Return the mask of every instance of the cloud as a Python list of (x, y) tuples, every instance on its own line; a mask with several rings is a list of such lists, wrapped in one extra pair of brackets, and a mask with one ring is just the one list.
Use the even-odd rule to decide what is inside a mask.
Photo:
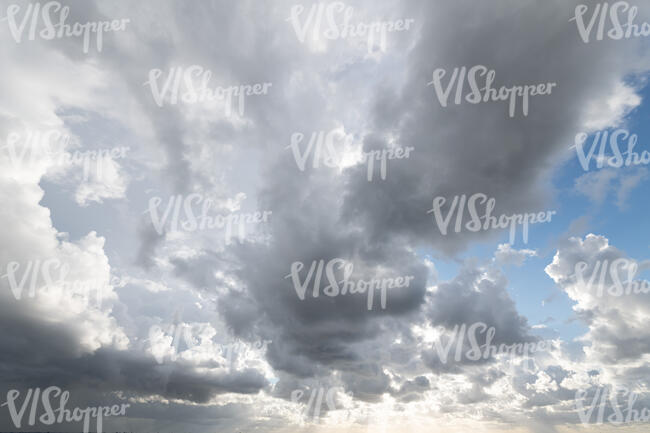
[[(562, 244), (546, 273), (568, 294), (588, 332), (573, 347), (568, 341), (530, 358), (494, 356), (481, 362), (442, 362), (431, 346), (432, 338), (452, 334), (454, 327), (481, 322), (496, 329), (494, 344), (538, 342), (538, 335), (509, 293), (505, 265), (519, 266), (537, 250), (502, 243), (487, 261), (459, 257), (480, 243), (499, 239), (499, 231), (439, 233), (429, 213), (433, 197), (483, 193), (496, 199), (495, 214), (536, 212), (552, 206), (551, 175), (577, 130), (618, 125), (642, 100), (625, 78), (649, 69), (639, 42), (583, 44), (572, 22), (573, 3), (496, 1), (484, 4), (462, 0), (445, 4), (409, 1), (398, 4), (354, 3), (354, 18), (367, 21), (411, 17), (416, 23), (411, 31), (390, 33), (386, 52), (367, 49), (367, 40), (346, 38), (301, 43), (287, 17), (295, 3), (215, 2), (188, 6), (174, 1), (126, 3), (88, 2), (70, 6), (70, 20), (84, 22), (114, 17), (129, 17), (128, 31), (105, 34), (104, 51), (83, 54), (78, 38), (25, 41), (14, 45), (6, 25), (0, 30), (10, 43), (0, 45), (4, 71), (0, 87), (0, 140), (15, 132), (54, 130), (72, 136), (69, 152), (128, 145), (128, 157), (108, 160), (87, 172), (42, 154), (26, 169), (0, 148), (0, 197), (9, 211), (0, 213), (0, 263), (3, 275), (11, 262), (19, 263), (19, 279), (28, 265), (51, 260), (71, 268), (60, 284), (93, 279), (105, 288), (105, 302), (96, 307), (73, 295), (56, 301), (45, 292), (15, 300), (10, 279), (1, 277), (2, 368), (5, 386), (43, 386), (43, 381), (74, 389), (80, 402), (106, 399), (132, 402), (130, 414), (119, 426), (148, 430), (222, 431), (292, 429), (301, 422), (290, 392), (317, 384), (341, 388), (340, 402), (356, 421), (418, 419), (468, 419), (541, 429), (540, 425), (577, 422), (570, 404), (574, 390), (616, 381), (610, 365), (630, 361), (626, 378), (643, 377), (641, 357), (647, 353), (645, 301), (639, 297), (597, 298), (571, 276), (577, 262), (626, 257), (604, 238), (592, 235)], [(429, 83), (434, 69), (481, 65), (495, 70), (497, 85), (557, 82), (552, 95), (532, 98), (528, 116), (509, 117), (505, 104), (491, 103), (440, 106)], [(214, 200), (216, 212), (270, 210), (272, 217), (243, 240), (227, 244), (217, 231), (156, 232), (146, 211), (152, 195), (167, 199), (193, 193)], [(183, 104), (158, 106), (146, 81), (152, 68), (166, 72), (195, 64), (211, 71), (214, 87), (271, 82), (270, 94), (246, 100), (245, 113), (228, 117), (219, 106)], [(301, 298), (289, 275), (294, 262), (305, 264), (299, 278), (305, 279), (310, 265), (340, 258), (353, 264), (353, 281), (410, 276), (409, 286), (389, 290), (384, 309), (377, 290), (370, 310), (367, 293)], [(343, 167), (314, 166), (311, 158), (301, 171), (289, 147), (294, 132), (308, 137), (336, 129), (352, 139)], [(646, 173), (616, 174), (603, 170), (585, 175), (576, 182), (578, 192), (603, 203), (612, 192), (622, 207)], [(414, 148), (411, 157), (388, 162), (385, 180), (378, 173), (368, 182), (368, 166), (352, 155), (399, 146)], [(236, 369), (228, 369), (221, 349), (231, 338), (241, 342), (247, 355), (235, 357)], [(265, 351), (247, 356), (258, 341), (270, 341)], [(462, 265), (446, 279), (448, 258)], [(330, 425), (341, 408), (326, 411)], [(191, 335), (176, 342), (177, 328)], [(113, 284), (114, 275), (122, 275), (126, 284)]]
[(600, 100), (593, 100), (588, 103), (585, 115), (584, 125), (587, 131), (591, 132), (619, 126), (621, 125), (624, 119), (632, 110), (641, 105), (642, 99), (637, 93), (635, 88), (622, 82), (618, 82), (607, 92), (603, 92)]
[(511, 244), (500, 244), (495, 254), (495, 258), (496, 262), (502, 265), (509, 265), (521, 266), (527, 257), (532, 257), (537, 256), (536, 251), (528, 249), (516, 250), (512, 249)]
[(585, 196), (598, 205), (602, 205), (608, 198), (613, 199), (612, 194), (617, 198), (615, 202), (618, 208), (623, 209), (633, 189), (637, 187), (640, 183), (647, 179), (648, 172), (646, 168), (642, 168), (629, 170), (619, 170), (611, 168), (585, 173), (576, 179), (574, 188), (579, 193)]
[(647, 333), (641, 324), (650, 313), (647, 297), (641, 292), (635, 293), (631, 285), (634, 280), (640, 285), (644, 281), (637, 278), (633, 269), (638, 262), (610, 244), (606, 237), (590, 234), (583, 238), (570, 238), (566, 245), (558, 249), (551, 264), (546, 267), (546, 272), (555, 282), (576, 303), (573, 307), (579, 317), (589, 328), (588, 334), (584, 336), (583, 341), (591, 343), (590, 347), (585, 347), (585, 354), (607, 364), (617, 363), (625, 360), (631, 362), (640, 359), (650, 348), (646, 343)]

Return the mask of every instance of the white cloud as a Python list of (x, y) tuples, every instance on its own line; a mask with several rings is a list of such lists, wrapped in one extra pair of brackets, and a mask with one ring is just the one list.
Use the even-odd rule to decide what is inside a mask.
[(533, 257), (537, 256), (537, 252), (533, 250), (528, 249), (514, 250), (510, 244), (499, 244), (497, 250), (494, 255), (496, 262), (500, 265), (511, 265), (520, 266), (523, 264), (527, 257)]
[(588, 103), (584, 116), (583, 124), (587, 131), (590, 132), (620, 126), (623, 122), (626, 116), (635, 108), (641, 105), (642, 99), (633, 87), (629, 86), (624, 83), (619, 81)]

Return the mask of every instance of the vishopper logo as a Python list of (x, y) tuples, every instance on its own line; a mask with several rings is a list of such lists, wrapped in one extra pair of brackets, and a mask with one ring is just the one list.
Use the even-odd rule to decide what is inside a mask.
[(328, 285), (323, 288), (323, 294), (329, 297), (342, 296), (348, 294), (367, 293), (367, 309), (371, 310), (374, 302), (375, 290), (380, 290), (380, 302), (382, 310), (386, 308), (388, 289), (408, 287), (414, 278), (413, 276), (390, 278), (375, 278), (368, 280), (351, 280), (354, 270), (354, 264), (341, 258), (334, 258), (326, 262), (322, 260), (313, 260), (308, 272), (303, 281), (301, 281), (300, 273), (305, 266), (303, 262), (298, 261), (291, 264), (291, 273), (284, 278), (291, 278), (294, 288), (300, 300), (305, 300), (308, 287), (312, 283), (312, 298), (319, 298), (323, 274), (325, 272)]
[(233, 106), (237, 104), (237, 112), (240, 117), (244, 115), (247, 96), (267, 94), (272, 83), (268, 82), (224, 87), (218, 86), (211, 89), (209, 83), (213, 73), (199, 65), (192, 65), (187, 67), (180, 66), (169, 68), (163, 81), (159, 80), (163, 74), (162, 69), (150, 69), (149, 74), (149, 80), (145, 82), (144, 86), (149, 85), (152, 95), (156, 104), (162, 108), (164, 104), (175, 105), (179, 103), (190, 104), (213, 102), (219, 102), (223, 103), (226, 117), (231, 117), (233, 110)]
[(375, 163), (379, 168), (380, 179), (385, 180), (387, 176), (388, 166), (388, 161), (398, 159), (408, 159), (415, 147), (400, 147), (396, 146), (356, 154), (351, 136), (343, 136), (337, 128), (328, 132), (324, 131), (312, 132), (306, 145), (300, 148), (306, 136), (299, 131), (291, 135), (291, 144), (285, 148), (291, 150), (296, 163), (300, 171), (304, 171), (311, 156), (311, 164), (313, 168), (319, 168), (321, 164), (331, 168), (342, 168), (359, 163), (367, 164), (367, 180), (372, 182), (375, 172)]
[(14, 168), (18, 169), (33, 166), (42, 158), (54, 160), (54, 166), (64, 166), (71, 165), (83, 167), (83, 180), (88, 181), (91, 175), (98, 181), (102, 181), (108, 162), (118, 158), (125, 158), (128, 147), (117, 147), (110, 149), (97, 149), (82, 151), (76, 150), (71, 152), (67, 151), (71, 137), (56, 130), (39, 131), (35, 130), (28, 130), (23, 133), (12, 132), (8, 134), (6, 144), (1, 148), (6, 150)]
[[(579, 133), (576, 135), (574, 145), (578, 159), (584, 171), (590, 170), (592, 160), (596, 158), (596, 166), (599, 170), (605, 166), (615, 168), (617, 168), (641, 165), (646, 165), (650, 163), (650, 152), (645, 150), (640, 154), (634, 151), (638, 141), (638, 136), (624, 129), (617, 129), (611, 132), (606, 130), (602, 131), (597, 131), (594, 135), (589, 149), (585, 154), (585, 144), (589, 136), (587, 133)], [(608, 144), (612, 154), (606, 155)], [(621, 146), (626, 145), (626, 151), (622, 153)], [(595, 153), (598, 147), (598, 154)]]
[[(71, 137), (67, 134), (55, 129), (44, 130), (46, 131), (32, 130), (27, 130), (23, 133), (15, 132), (11, 132), (7, 135), (6, 144), (1, 148), (6, 150), (14, 167), (30, 164), (33, 165), (39, 157), (48, 156), (54, 156), (60, 159), (60, 163), (65, 163), (65, 152), (69, 145)], [(68, 162), (73, 158), (68, 156)]]
[[(498, 90), (493, 86), (496, 74), (495, 70), (482, 65), (477, 65), (469, 68), (464, 66), (460, 68), (455, 67), (447, 84), (444, 88), (441, 80), (447, 75), (446, 69), (440, 68), (433, 70), (432, 80), (426, 86), (433, 85), (438, 100), (442, 107), (447, 107), (452, 90), (456, 87), (453, 101), (457, 106), (464, 102), (475, 104), (490, 102), (500, 102), (509, 101), (509, 117), (515, 117), (518, 101), (521, 100), (521, 109), (523, 116), (528, 116), (530, 97), (546, 95), (550, 95), (557, 83), (553, 82), (527, 85), (501, 86)], [(469, 87), (469, 93), (465, 93), (466, 80)]]
[(307, 40), (307, 35), (311, 32), (311, 41), (316, 42), (324, 40), (367, 38), (367, 45), (368, 53), (372, 53), (377, 40), (381, 51), (386, 53), (387, 45), (387, 33), (407, 31), (416, 20), (412, 19), (401, 19), (390, 21), (376, 21), (368, 23), (361, 22), (351, 23), (354, 13), (353, 8), (342, 2), (338, 2), (310, 4), (308, 13), (304, 5), (299, 4), (293, 5), (290, 11), (290, 16), (285, 20), (291, 23), (299, 41), (304, 44)]
[[(639, 399), (639, 394), (622, 385), (615, 386), (601, 386), (596, 389), (591, 397), (587, 397), (590, 393), (585, 390), (577, 390), (575, 396), (575, 403), (579, 418), (583, 425), (610, 423), (616, 425), (635, 422), (646, 422), (650, 421), (650, 411), (647, 407), (639, 408), (635, 408), (637, 400)], [(609, 405), (611, 413), (605, 418), (605, 412)]]
[(305, 404), (301, 414), (303, 420), (318, 422), (321, 417), (321, 411), (325, 408), (330, 411), (337, 411), (336, 398), (336, 394), (345, 392), (342, 387), (325, 387), (318, 385), (314, 387), (307, 387), (303, 389), (296, 389), (291, 392), (291, 402), (298, 404)]
[[(434, 340), (434, 346), (437, 354), (442, 364), (447, 364), (450, 351), (455, 344), (454, 358), (455, 362), (487, 360), (498, 355), (504, 354), (511, 357), (518, 356), (526, 357), (528, 371), (532, 371), (530, 364), (530, 355), (537, 352), (543, 352), (549, 350), (551, 344), (544, 341), (516, 343), (509, 345), (503, 343), (499, 345), (491, 344), (496, 334), (496, 327), (490, 327), (485, 323), (481, 322), (477, 322), (468, 326), (464, 323), (460, 325), (456, 324), (453, 329), (451, 335), (447, 337), (447, 342), (443, 344), (443, 336), (445, 336), (445, 329), (441, 327), (441, 333), (440, 337)], [(485, 343), (481, 345), (478, 343), (480, 335), (484, 335)], [(469, 349), (463, 352), (466, 340), (469, 345)]]
[(290, 397), (292, 403), (303, 406), (300, 414), (301, 424), (305, 423), (320, 424), (322, 419), (327, 417), (337, 425), (350, 425), (347, 423), (366, 424), (365, 428), (358, 430), (370, 433), (386, 433), (389, 422), (388, 416), (389, 410), (372, 410), (368, 407), (354, 407), (352, 403), (354, 399), (354, 393), (346, 392), (344, 386), (329, 386), (318, 383), (307, 385), (292, 391)]
[[(150, 350), (158, 364), (163, 364), (166, 358), (173, 362), (177, 360), (179, 355), (183, 352), (200, 346), (205, 338), (212, 340), (214, 335), (210, 333), (206, 334), (201, 332), (201, 323), (199, 327), (181, 322), (180, 313), (176, 312), (176, 318), (173, 324), (150, 326), (149, 333)], [(231, 371), (236, 370), (237, 359), (245, 360), (254, 352), (264, 353), (271, 341), (267, 340), (256, 341), (252, 344), (248, 344), (238, 339), (229, 338), (227, 343), (216, 344), (216, 348), (219, 354), (225, 361), (224, 367)]]
[[(272, 212), (268, 211), (249, 213), (234, 213), (209, 215), (210, 210), (213, 205), (213, 201), (198, 193), (193, 193), (186, 196), (178, 195), (170, 197), (162, 214), (159, 213), (159, 208), (163, 201), (161, 197), (150, 197), (148, 210), (143, 213), (150, 213), (151, 220), (157, 233), (161, 235), (165, 232), (190, 232), (209, 229), (225, 229), (225, 244), (230, 246), (234, 230), (236, 230), (239, 242), (243, 243), (246, 237), (246, 225), (267, 222)], [(200, 211), (196, 215), (195, 206), (200, 206)]]
[[(594, 40), (601, 41), (606, 37), (613, 40), (629, 39), (632, 37), (646, 37), (650, 35), (650, 24), (645, 22), (640, 25), (634, 23), (638, 14), (638, 10), (637, 6), (631, 6), (627, 1), (618, 1), (610, 5), (607, 2), (595, 4), (587, 23), (585, 19), (591, 5), (581, 4), (576, 6), (574, 17), (568, 21), (576, 21), (577, 30), (584, 43), (589, 43), (593, 35), (595, 28), (596, 32)], [(606, 34), (606, 29), (609, 29)]]
[(112, 286), (121, 286), (126, 283), (118, 277), (111, 277), (109, 285), (105, 284), (103, 279), (68, 279), (70, 268), (69, 264), (61, 262), (58, 258), (44, 259), (31, 260), (23, 263), (15, 261), (9, 262), (6, 266), (6, 273), (0, 276), (0, 278), (7, 278), (12, 292), (16, 300), (22, 300), (26, 286), (30, 289), (25, 295), (30, 298), (35, 298), (37, 294), (47, 296), (54, 299), (58, 298), (60, 303), (63, 298), (81, 299), (88, 307), (94, 292), (95, 306), (100, 309), (103, 302), (112, 290)]
[[(636, 261), (624, 258), (619, 258), (610, 262), (609, 260), (600, 260), (596, 262), (591, 266), (587, 263), (583, 261), (576, 263), (575, 270), (576, 282), (581, 286), (586, 287), (590, 290), (595, 290), (595, 296), (599, 297), (603, 297), (606, 289), (606, 293), (610, 296), (620, 296), (634, 294), (646, 294), (650, 292), (650, 282), (643, 280), (636, 280), (634, 279), (638, 274), (639, 267)], [(606, 281), (611, 281), (611, 285), (607, 285)]]
[[(27, 422), (28, 427), (34, 426), (37, 421), (44, 425), (50, 425), (83, 421), (83, 429), (84, 433), (90, 432), (90, 422), (92, 418), (96, 418), (96, 432), (102, 432), (103, 422), (103, 417), (126, 415), (126, 409), (130, 404), (107, 406), (87, 407), (83, 409), (76, 407), (71, 410), (66, 408), (70, 395), (69, 391), (63, 391), (60, 387), (50, 386), (41, 392), (40, 388), (28, 389), (23, 401), (20, 405), (20, 409), (17, 409), (17, 401), (20, 396), (20, 391), (16, 390), (7, 391), (7, 401), (0, 406), (7, 406), (14, 426), (18, 429), (22, 428), (25, 413), (31, 402), (31, 408)], [(37, 418), (40, 397), (43, 413)], [(54, 408), (53, 398), (59, 398), (58, 407)]]
[[(83, 38), (83, 52), (87, 54), (90, 48), (91, 40), (94, 35), (97, 52), (101, 52), (103, 47), (104, 32), (114, 31), (124, 31), (130, 20), (124, 18), (119, 20), (105, 21), (96, 21), (83, 23), (77, 22), (70, 24), (66, 23), (71, 9), (56, 1), (52, 1), (44, 3), (29, 3), (20, 18), (21, 6), (17, 4), (10, 5), (7, 9), (7, 16), (0, 19), (0, 21), (7, 21), (12, 36), (17, 44), (23, 40), (23, 36), (27, 36), (27, 40), (34, 41), (37, 37), (46, 40), (69, 38)], [(42, 29), (37, 32), (40, 21)], [(28, 34), (24, 34), (29, 24)]]
[[(557, 213), (553, 211), (510, 215), (502, 214), (498, 217), (491, 215), (496, 206), (496, 198), (490, 198), (484, 193), (476, 193), (468, 197), (464, 194), (460, 196), (454, 196), (446, 217), (443, 216), (442, 209), (447, 201), (445, 197), (440, 196), (433, 198), (433, 207), (426, 213), (433, 213), (435, 222), (442, 236), (447, 235), (449, 225), (452, 217), (456, 214), (454, 232), (458, 233), (465, 229), (471, 232), (510, 228), (509, 244), (515, 243), (517, 225), (523, 225), (523, 243), (528, 244), (528, 232), (530, 224), (551, 222), (552, 215)], [(469, 213), (470, 219), (463, 227), (463, 221), (466, 206)], [(484, 207), (481, 217), (478, 209), (479, 205)]]

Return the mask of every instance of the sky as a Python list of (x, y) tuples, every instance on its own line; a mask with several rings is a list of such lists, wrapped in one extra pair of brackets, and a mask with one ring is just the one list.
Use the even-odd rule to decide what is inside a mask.
[(552, 0), (426, 1), (171, 1), (0, 1), (0, 325), (0, 431), (112, 431), (181, 433), (294, 432), (503, 432), (524, 433), (646, 431), (650, 415), (650, 229), (647, 224), (650, 143), (650, 5), (645, 3)]

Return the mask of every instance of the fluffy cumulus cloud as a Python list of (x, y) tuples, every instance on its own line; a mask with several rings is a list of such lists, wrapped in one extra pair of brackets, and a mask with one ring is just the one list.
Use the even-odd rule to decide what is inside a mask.
[[(633, 259), (602, 235), (566, 236), (575, 225), (561, 217), (551, 235), (543, 222), (518, 225), (509, 244), (507, 227), (471, 231), (457, 208), (472, 204), (523, 220), (548, 209), (568, 209), (552, 181), (576, 133), (622, 126), (642, 104), (643, 75), (650, 67), (643, 38), (584, 42), (574, 17), (578, 1), (373, 2), (214, 1), (191, 4), (175, 1), (64, 2), (0, 1), (0, 56), (4, 61), (0, 92), (0, 319), (0, 389), (19, 391), (19, 406), (33, 389), (54, 386), (70, 391), (69, 408), (129, 404), (123, 415), (104, 418), (104, 429), (131, 431), (433, 431), (558, 431), (590, 422), (575, 404), (626, 385), (640, 393), (647, 388), (650, 308), (643, 257)], [(530, 96), (526, 113), (520, 99), (511, 116), (507, 102), (453, 103), (458, 88), (447, 81), (477, 64), (494, 71), (494, 87), (554, 82), (548, 95)], [(567, 188), (568, 195), (624, 210), (648, 176), (645, 167), (583, 171)], [(569, 306), (580, 335), (564, 336), (546, 329), (521, 296), (529, 283), (551, 285)], [(65, 16), (71, 30), (51, 38), (39, 13)], [(72, 24), (111, 22), (100, 35), (88, 24), (88, 50)], [(34, 426), (43, 431), (82, 429), (77, 421)], [(6, 406), (0, 408), (0, 431), (17, 428)], [(182, 92), (208, 85), (201, 101)], [(639, 6), (637, 20), (650, 19), (650, 8)], [(523, 245), (532, 237), (550, 239), (547, 244)], [(436, 83), (436, 69), (445, 69), (441, 90)], [(446, 108), (438, 100), (439, 92), (450, 91)], [(447, 232), (440, 227), (440, 218), (450, 221)], [(617, 414), (614, 403), (605, 415)]]
[(567, 294), (575, 302), (574, 309), (590, 329), (585, 338), (592, 344), (586, 351), (587, 356), (600, 358), (609, 364), (620, 363), (624, 365), (628, 362), (635, 363), (642, 359), (648, 352), (646, 327), (642, 325), (649, 315), (647, 294), (650, 290), (650, 283), (639, 275), (639, 271), (643, 269), (643, 264), (611, 245), (606, 237), (589, 234), (584, 239), (570, 238), (564, 246), (558, 250), (551, 264), (546, 267), (546, 272)]

